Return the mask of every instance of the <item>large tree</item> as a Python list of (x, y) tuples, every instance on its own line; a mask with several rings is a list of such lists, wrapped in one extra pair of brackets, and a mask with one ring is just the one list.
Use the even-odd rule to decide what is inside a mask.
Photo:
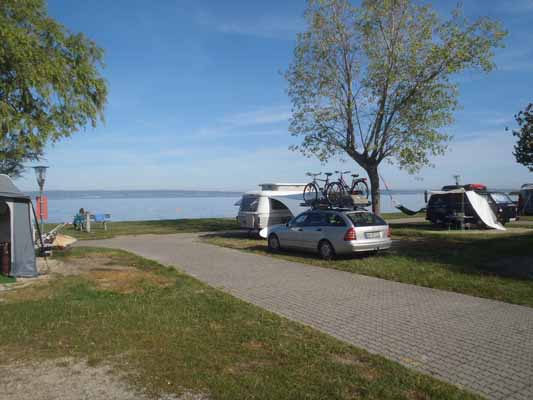
[(514, 148), (514, 154), (517, 162), (523, 165), (533, 172), (533, 103), (530, 103), (526, 108), (518, 113), (515, 118), (519, 126), (519, 130), (514, 130), (512, 135), (517, 136), (518, 140)]
[(97, 122), (103, 119), (103, 110), (107, 94), (106, 84), (100, 73), (104, 51), (82, 34), (74, 34), (48, 16), (43, 0), (0, 0), (0, 172), (16, 176), (21, 173), (25, 162), (38, 160), (42, 155), (46, 144), (69, 136), (89, 124), (96, 126)]
[(305, 15), (308, 26), (306, 31), (298, 35), (293, 60), (286, 73), (293, 110), (290, 127), (291, 135), (303, 138), (302, 143), (292, 148), (325, 161), (334, 155), (348, 156), (367, 172), (371, 185), (372, 205), (375, 212), (380, 212), (379, 179), (378, 167), (385, 159), (412, 173), (429, 164), (431, 155), (443, 154), (451, 137), (440, 129), (453, 122), (453, 112), (457, 105), (457, 86), (449, 80), (455, 74), (470, 68), (490, 71), (494, 66), (492, 60), (494, 47), (501, 45), (505, 33), (500, 24), (487, 18), (481, 18), (469, 23), (458, 8), (454, 11), (449, 20), (443, 21), (430, 6), (407, 0), (364, 0), (360, 7), (355, 7), (347, 0), (309, 0)]

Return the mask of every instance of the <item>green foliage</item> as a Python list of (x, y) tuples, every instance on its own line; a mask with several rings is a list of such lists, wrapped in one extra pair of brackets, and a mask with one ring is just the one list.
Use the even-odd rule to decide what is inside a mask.
[(303, 138), (302, 143), (294, 148), (309, 156), (313, 155), (324, 161), (335, 155), (348, 155), (370, 174), (374, 198), (379, 188), (378, 165), (384, 160), (388, 160), (413, 173), (428, 164), (430, 155), (443, 154), (450, 137), (440, 129), (453, 122), (453, 110), (457, 107), (457, 86), (449, 80), (453, 75), (467, 69), (480, 69), (487, 72), (493, 68), (493, 48), (500, 46), (506, 34), (498, 23), (484, 17), (470, 23), (462, 16), (460, 9), (456, 9), (448, 21), (442, 21), (432, 7), (407, 0), (363, 1), (361, 7), (352, 6), (348, 0), (310, 0), (305, 14), (308, 25), (307, 31), (298, 35), (293, 61), (286, 73), (293, 110), (290, 128), (291, 135)]
[(0, 99), (0, 172), (16, 175), (21, 172), (23, 162), (38, 159), (42, 154), (45, 145), (71, 135), (88, 124), (96, 126), (98, 120), (103, 119), (103, 108), (106, 102), (107, 90), (106, 84), (99, 71), (103, 58), (103, 50), (82, 34), (74, 34), (48, 16), (43, 0), (3, 0), (0, 5)]
[(533, 103), (530, 103), (524, 110), (515, 115), (515, 118), (520, 128), (518, 131), (513, 131), (513, 135), (517, 137), (518, 139), (517, 143), (514, 148), (514, 154), (517, 162), (523, 165), (533, 172)]

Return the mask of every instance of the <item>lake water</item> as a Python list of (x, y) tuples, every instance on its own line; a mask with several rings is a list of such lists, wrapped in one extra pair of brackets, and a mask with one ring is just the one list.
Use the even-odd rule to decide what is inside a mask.
[[(110, 213), (113, 221), (155, 220), (164, 219), (221, 217), (234, 218), (237, 214), (239, 208), (233, 205), (240, 199), (241, 194), (234, 192), (148, 191), (124, 191), (110, 192), (106, 191), (98, 192), (52, 191), (47, 193), (49, 205), (49, 223), (72, 222), (73, 217), (81, 207), (94, 213)], [(412, 209), (417, 209), (424, 206), (424, 197), (423, 192), (404, 192), (398, 191), (392, 195), (396, 201)], [(387, 195), (382, 194), (382, 212), (398, 211), (392, 207), (390, 199)], [(35, 193), (30, 193), (34, 199)]]

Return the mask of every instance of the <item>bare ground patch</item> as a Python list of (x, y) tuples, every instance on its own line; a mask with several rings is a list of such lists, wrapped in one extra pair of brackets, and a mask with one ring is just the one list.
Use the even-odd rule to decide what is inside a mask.
[(148, 284), (163, 287), (172, 285), (173, 281), (167, 277), (133, 267), (117, 264), (111, 257), (103, 255), (95, 255), (94, 257), (88, 258), (77, 257), (71, 258), (66, 262), (55, 259), (39, 259), (38, 267), (41, 274), (35, 278), (19, 278), (16, 283), (6, 285), (0, 292), (0, 302), (41, 300), (53, 295), (53, 281), (70, 276), (83, 276), (96, 285), (98, 289), (122, 293), (132, 293), (142, 290), (144, 284)]
[[(93, 400), (147, 400), (153, 398), (136, 390), (127, 384), (121, 377), (114, 373), (112, 367), (108, 365), (89, 366), (86, 361), (75, 361), (71, 359), (62, 359), (30, 364), (13, 364), (0, 367), (0, 389), (3, 400), (50, 400), (54, 399), (69, 400), (78, 400), (82, 399)], [(187, 393), (180, 396), (166, 395), (158, 398), (162, 400), (202, 400), (208, 398), (200, 394)]]

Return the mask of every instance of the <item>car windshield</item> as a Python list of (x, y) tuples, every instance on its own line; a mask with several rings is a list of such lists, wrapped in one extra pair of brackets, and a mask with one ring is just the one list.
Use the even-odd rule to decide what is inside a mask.
[(359, 212), (355, 213), (348, 213), (346, 214), (356, 227), (372, 226), (379, 225), (386, 225), (386, 223), (383, 219), (376, 215), (372, 213), (368, 212)]
[(496, 203), (511, 203), (512, 201), (510, 197), (507, 194), (503, 193), (492, 193), (491, 196)]
[(250, 212), (254, 212), (257, 211), (258, 207), (259, 200), (259, 196), (255, 195), (244, 195), (242, 199), (240, 207), (240, 211)]

